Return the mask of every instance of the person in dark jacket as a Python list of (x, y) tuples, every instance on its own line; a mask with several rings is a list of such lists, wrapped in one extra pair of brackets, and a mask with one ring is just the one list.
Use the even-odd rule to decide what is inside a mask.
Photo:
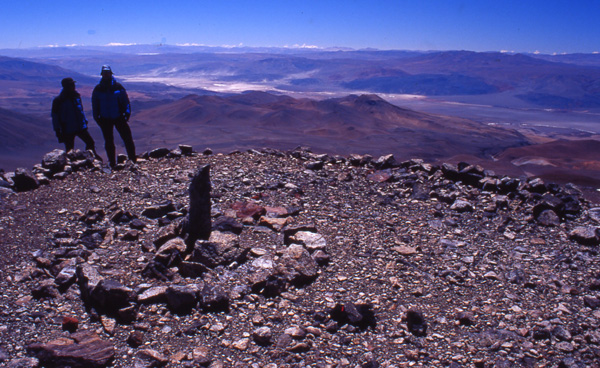
[(87, 129), (87, 120), (84, 113), (80, 94), (76, 91), (75, 82), (72, 78), (65, 78), (61, 81), (62, 89), (59, 95), (53, 100), (51, 113), (53, 128), (56, 134), (59, 143), (64, 143), (66, 153), (74, 148), (75, 136), (79, 137), (86, 145), (85, 149), (91, 151), (96, 158), (100, 159), (95, 150), (95, 143)]
[(116, 165), (116, 151), (114, 141), (114, 129), (115, 127), (124, 142), (129, 160), (135, 163), (136, 159), (135, 147), (128, 121), (131, 114), (130, 102), (125, 89), (122, 85), (115, 80), (110, 66), (104, 65), (101, 71), (101, 79), (98, 85), (93, 90), (92, 97), (93, 117), (100, 127), (102, 131), (105, 142), (105, 147), (109, 162), (112, 168)]

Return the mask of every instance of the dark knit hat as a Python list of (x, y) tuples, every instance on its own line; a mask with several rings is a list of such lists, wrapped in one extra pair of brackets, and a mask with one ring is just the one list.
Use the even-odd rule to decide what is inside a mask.
[(74, 82), (73, 78), (68, 77), (63, 79), (62, 78), (61, 84), (63, 88), (67, 86), (73, 85), (75, 84), (75, 80)]

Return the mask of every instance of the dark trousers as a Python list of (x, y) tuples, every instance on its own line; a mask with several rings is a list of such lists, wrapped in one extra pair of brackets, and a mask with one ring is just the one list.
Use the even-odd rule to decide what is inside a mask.
[(113, 167), (116, 163), (116, 150), (114, 140), (114, 129), (115, 127), (123, 141), (127, 152), (128, 157), (131, 161), (136, 162), (135, 146), (133, 140), (131, 130), (127, 122), (121, 119), (103, 119), (98, 122), (102, 132), (105, 142), (105, 149), (108, 157), (109, 163)]
[(93, 139), (86, 128), (82, 130), (74, 133), (66, 134), (62, 134), (62, 140), (65, 145), (65, 151), (68, 152), (74, 148), (75, 141), (75, 137), (78, 137), (86, 144), (85, 149), (95, 152), (95, 143)]

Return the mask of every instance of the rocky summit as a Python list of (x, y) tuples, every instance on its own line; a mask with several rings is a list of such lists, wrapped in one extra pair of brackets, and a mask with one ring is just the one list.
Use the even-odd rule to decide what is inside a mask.
[(432, 165), (417, 159), (399, 162), (391, 155), (376, 158), (366, 155), (334, 156), (315, 154), (303, 147), (288, 152), (266, 149), (215, 155), (209, 148), (198, 154), (189, 146), (157, 150), (144, 154), (135, 165), (121, 157), (115, 170), (107, 170), (87, 152), (51, 152), (33, 168), (0, 174), (0, 249), (1, 255), (0, 364), (9, 367), (563, 367), (600, 367), (600, 265), (598, 258), (600, 210), (571, 185), (559, 186), (536, 179), (502, 177), (470, 163)]

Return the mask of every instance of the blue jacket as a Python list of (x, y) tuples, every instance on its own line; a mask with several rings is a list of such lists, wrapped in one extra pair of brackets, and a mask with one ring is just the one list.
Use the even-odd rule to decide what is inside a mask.
[(113, 78), (112, 76), (111, 79), (102, 79), (94, 89), (92, 95), (93, 118), (98, 122), (104, 119), (124, 119), (126, 122), (129, 118), (131, 113), (130, 102), (124, 87)]
[(75, 92), (74, 94), (70, 95), (66, 93), (63, 89), (59, 95), (53, 100), (51, 114), (53, 127), (55, 132), (63, 134), (72, 134), (87, 128), (87, 121), (84, 113), (81, 99), (79, 93)]

